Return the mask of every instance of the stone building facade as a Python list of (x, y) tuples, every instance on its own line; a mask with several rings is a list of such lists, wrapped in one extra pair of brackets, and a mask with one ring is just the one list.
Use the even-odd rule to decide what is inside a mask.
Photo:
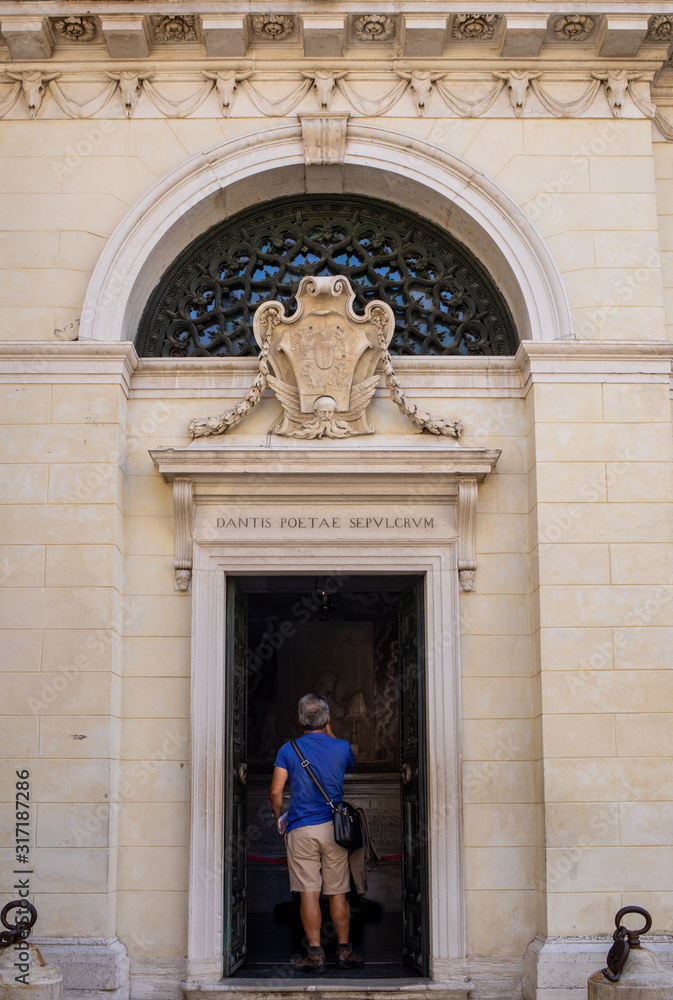
[[(423, 801), (425, 973), (448, 997), (570, 999), (603, 962), (615, 910), (631, 902), (651, 909), (659, 952), (673, 957), (671, 567), (672, 563), (670, 383), (673, 335), (673, 14), (657, 1), (559, 4), (510, 0), (480, 5), (411, 1), (365, 9), (351, 0), (250, 3), (0, 0), (0, 184), (2, 507), (0, 549), (3, 776), (2, 902), (14, 895), (16, 772), (30, 772), (30, 880), (45, 953), (63, 967), (67, 998), (171, 998), (200, 991), (251, 993), (244, 979), (222, 980), (231, 941), (231, 689), (226, 581), (286, 579), (334, 580), (346, 604), (357, 579), (422, 580), (424, 797)], [(382, 380), (367, 411), (376, 433), (342, 441), (285, 442), (271, 434), (281, 408), (272, 390), (228, 433), (192, 442), (188, 424), (240, 401), (259, 369), (251, 340), (224, 347), (165, 335), (166, 310), (151, 328), (146, 308), (205, 232), (280, 211), (290, 197), (294, 211), (347, 220), (391, 210), (450, 243), (483, 276), (513, 339), (478, 336), (402, 344), (392, 360), (408, 401), (440, 418), (462, 421), (459, 443), (419, 432)], [(288, 522), (328, 512), (344, 529), (313, 525), (300, 537)], [(438, 266), (425, 244), (413, 259), (423, 288)], [(365, 522), (388, 517), (390, 532)]]

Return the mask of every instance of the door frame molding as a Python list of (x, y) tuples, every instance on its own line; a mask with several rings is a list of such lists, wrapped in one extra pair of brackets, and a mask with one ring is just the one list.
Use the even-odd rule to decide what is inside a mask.
[[(191, 792), (187, 990), (214, 988), (223, 976), (224, 793), (226, 576), (303, 575), (417, 575), (425, 577), (425, 604), (430, 978), (437, 981), (462, 980), (467, 972), (466, 960), (461, 819), (460, 727), (459, 588), (474, 589), (477, 484), (489, 477), (500, 451), (462, 448), (447, 439), (415, 434), (328, 442), (300, 442), (235, 435), (214, 446), (210, 440), (182, 448), (158, 449), (150, 453), (163, 478), (174, 483), (176, 510), (176, 564), (183, 571), (175, 586), (185, 590), (184, 568), (191, 556), (192, 616), (191, 715)], [(304, 516), (299, 535), (280, 517), (284, 512)]]
[(191, 983), (220, 981), (223, 967), (223, 892), (224, 852), (223, 749), (225, 712), (225, 600), (227, 576), (342, 574), (425, 575), (426, 650), (430, 904), (430, 977), (441, 981), (463, 972), (465, 948), (459, 783), (459, 662), (456, 551), (453, 542), (443, 546), (441, 552), (428, 545), (415, 547), (415, 551), (391, 552), (390, 544), (371, 547), (315, 544), (310, 554), (299, 553), (293, 558), (284, 546), (248, 545), (238, 553), (224, 544), (196, 544), (193, 590), (193, 631), (191, 705), (192, 728), (192, 781), (187, 978)]

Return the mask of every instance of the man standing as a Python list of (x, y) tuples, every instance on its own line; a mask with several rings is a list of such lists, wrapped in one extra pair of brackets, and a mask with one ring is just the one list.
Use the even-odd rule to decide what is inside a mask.
[[(280, 747), (276, 760), (270, 791), (271, 806), (279, 834), (285, 835), (291, 891), (301, 893), (301, 918), (308, 945), (308, 955), (294, 962), (294, 967), (308, 973), (321, 974), (326, 971), (325, 953), (321, 943), (321, 913), (319, 900), (321, 891), (329, 898), (330, 913), (337, 935), (337, 969), (363, 968), (365, 960), (353, 951), (349, 938), (350, 910), (346, 895), (350, 886), (348, 851), (335, 843), (331, 808), (320, 793), (289, 742)], [(295, 741), (333, 801), (342, 801), (345, 769), (354, 767), (355, 761), (349, 742), (336, 738), (331, 730), (328, 701), (314, 694), (306, 694), (298, 703), (299, 720), (305, 733)], [(291, 798), (285, 826), (281, 827), (283, 788), (290, 777)]]

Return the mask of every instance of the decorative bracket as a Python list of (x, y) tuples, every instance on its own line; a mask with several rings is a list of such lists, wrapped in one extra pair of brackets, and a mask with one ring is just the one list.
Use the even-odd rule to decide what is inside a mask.
[(460, 587), (462, 591), (471, 592), (475, 591), (476, 555), (476, 519), (477, 497), (477, 479), (472, 477), (461, 477), (458, 482), (457, 512), (456, 510), (458, 536), (457, 541), (458, 570)]
[(193, 513), (194, 505), (193, 498), (194, 484), (191, 478), (175, 478), (173, 484), (173, 494), (175, 529), (175, 554), (174, 558), (175, 576), (175, 589), (182, 592), (189, 591), (191, 582), (193, 559)]
[(305, 161), (306, 165), (342, 165), (345, 159), (346, 133), (349, 114), (324, 114), (316, 114), (300, 115)]

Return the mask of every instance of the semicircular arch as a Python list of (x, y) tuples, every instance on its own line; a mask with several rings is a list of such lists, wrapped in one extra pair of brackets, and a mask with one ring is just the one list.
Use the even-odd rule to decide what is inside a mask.
[(520, 339), (551, 341), (569, 337), (572, 329), (570, 308), (560, 274), (541, 236), (520, 208), (487, 175), (432, 144), (377, 127), (349, 123), (343, 168), (305, 167), (300, 124), (287, 125), (234, 139), (188, 160), (161, 180), (134, 206), (109, 239), (89, 282), (81, 319), (80, 338), (101, 341), (134, 340), (146, 302), (168, 267), (195, 236), (239, 211), (279, 196), (321, 191), (375, 197), (414, 211), (445, 228), (475, 255), (501, 291), (511, 311)]

